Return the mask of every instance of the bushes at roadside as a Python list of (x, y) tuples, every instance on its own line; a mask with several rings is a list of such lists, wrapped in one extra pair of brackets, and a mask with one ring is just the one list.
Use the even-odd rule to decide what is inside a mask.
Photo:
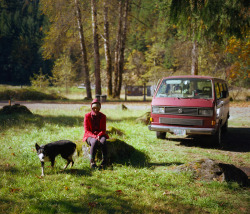
[(23, 101), (26, 100), (57, 100), (66, 99), (61, 96), (57, 94), (53, 93), (54, 94), (49, 94), (34, 90), (35, 89), (21, 89), (17, 90), (10, 90), (0, 91), (0, 100), (7, 100), (11, 99)]
[(13, 105), (12, 106), (10, 105), (2, 106), (4, 107), (0, 109), (0, 115), (18, 114), (27, 114), (32, 115), (32, 112), (25, 106), (18, 104)]

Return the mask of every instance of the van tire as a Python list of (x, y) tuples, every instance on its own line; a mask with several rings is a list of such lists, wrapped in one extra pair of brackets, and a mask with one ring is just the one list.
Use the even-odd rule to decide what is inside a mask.
[(221, 128), (223, 133), (229, 132), (228, 131), (228, 118), (225, 123), (222, 127), (223, 128)]
[(156, 131), (156, 135), (157, 139), (165, 139), (166, 137), (166, 132), (162, 132)]
[(223, 145), (223, 142), (222, 133), (223, 135), (222, 131), (222, 127), (219, 125), (218, 129), (214, 136), (214, 139), (217, 146), (223, 147), (224, 143)]

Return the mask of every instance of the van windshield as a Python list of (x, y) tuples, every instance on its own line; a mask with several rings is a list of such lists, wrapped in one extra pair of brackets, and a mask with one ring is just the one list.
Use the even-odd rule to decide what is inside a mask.
[(180, 78), (178, 79), (164, 79), (161, 84), (157, 92), (156, 97), (167, 97), (186, 98), (208, 99), (212, 98), (212, 84), (211, 80), (206, 79), (192, 78)]

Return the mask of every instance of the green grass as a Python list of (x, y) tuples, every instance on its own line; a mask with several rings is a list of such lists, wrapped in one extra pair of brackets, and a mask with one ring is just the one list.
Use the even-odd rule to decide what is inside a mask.
[(136, 110), (103, 109), (103, 112), (108, 116), (107, 125), (113, 126), (122, 130), (126, 134), (122, 136), (111, 136), (120, 139), (131, 145), (138, 150), (149, 156), (149, 161), (138, 165), (131, 165), (129, 160), (126, 164), (114, 164), (106, 170), (98, 171), (89, 170), (89, 161), (80, 157), (76, 158), (73, 169), (61, 170), (66, 161), (57, 156), (55, 169), (49, 168), (47, 163), (45, 169), (45, 177), (41, 178), (40, 163), (34, 147), (35, 143), (43, 144), (60, 139), (68, 139), (74, 141), (81, 141), (83, 134), (83, 116), (87, 110), (80, 110), (71, 111), (61, 110), (35, 110), (33, 116), (16, 115), (12, 116), (0, 116), (0, 140), (1, 144), (0, 167), (0, 213), (114, 213), (249, 213), (249, 188), (242, 188), (236, 183), (205, 182), (194, 179), (190, 173), (176, 173), (171, 170), (178, 165), (203, 158), (210, 158), (222, 161), (226, 163), (244, 166), (249, 166), (249, 153), (224, 151), (207, 146), (193, 146), (183, 145), (179, 139), (157, 140), (154, 132), (149, 132), (147, 126), (134, 122), (138, 116), (143, 115), (146, 111)]

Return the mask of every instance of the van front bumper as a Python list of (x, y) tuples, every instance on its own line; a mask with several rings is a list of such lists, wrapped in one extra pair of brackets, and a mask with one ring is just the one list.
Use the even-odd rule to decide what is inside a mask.
[(214, 135), (216, 131), (216, 129), (214, 128), (201, 128), (183, 127), (170, 126), (154, 125), (149, 125), (148, 127), (150, 131), (168, 132), (173, 133), (177, 130), (184, 130), (186, 131), (186, 135)]

